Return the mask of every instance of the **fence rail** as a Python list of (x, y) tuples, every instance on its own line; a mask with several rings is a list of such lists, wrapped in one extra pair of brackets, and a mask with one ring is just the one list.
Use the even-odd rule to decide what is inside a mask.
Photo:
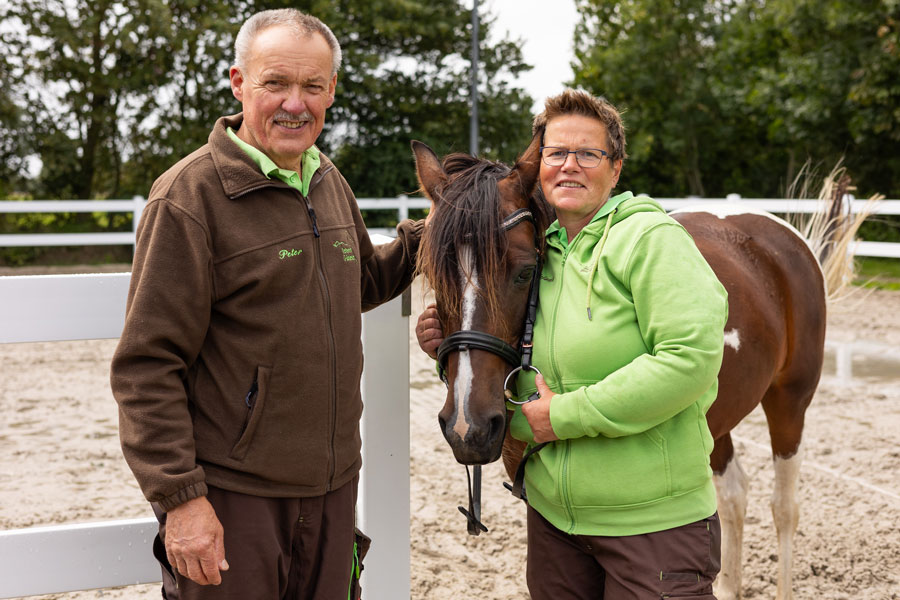
[[(96, 201), (82, 200), (60, 201), (43, 200), (21, 201), (0, 201), (0, 214), (53, 213), (82, 212), (133, 213), (132, 232), (60, 233), (44, 233), (0, 234), (0, 247), (79, 246), (104, 245), (134, 245), (135, 233), (146, 201), (143, 197), (137, 196), (129, 200), (114, 200)], [(670, 211), (692, 205), (721, 202), (740, 202), (754, 208), (780, 214), (808, 214), (814, 212), (819, 205), (819, 200), (803, 199), (745, 199), (736, 194), (730, 194), (725, 198), (656, 198), (665, 210)], [(407, 219), (410, 209), (427, 209), (431, 204), (426, 198), (400, 196), (395, 198), (358, 198), (357, 202), (361, 210), (394, 210), (398, 220)], [(861, 241), (855, 247), (855, 254), (860, 256), (900, 258), (900, 243)], [(873, 215), (900, 215), (900, 200), (883, 200), (874, 208)], [(863, 210), (867, 201), (851, 197), (851, 213), (857, 214)], [(371, 234), (394, 235), (393, 230), (386, 228), (369, 228)]]

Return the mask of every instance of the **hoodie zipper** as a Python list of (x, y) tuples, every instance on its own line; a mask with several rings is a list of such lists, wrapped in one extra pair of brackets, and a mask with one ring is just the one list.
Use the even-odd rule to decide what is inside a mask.
[[(560, 497), (570, 523), (569, 532), (574, 529), (574, 515), (571, 508), (570, 492), (568, 488), (568, 466), (570, 451), (570, 440), (563, 440), (563, 455), (561, 459), (559, 489)], [(558, 331), (556, 326), (561, 296), (564, 287), (565, 267), (568, 256), (573, 244), (569, 243), (563, 251), (556, 296), (554, 300), (550, 331)], [(553, 376), (558, 383), (561, 379), (556, 354), (555, 335), (551, 340), (549, 351), (550, 365)]]

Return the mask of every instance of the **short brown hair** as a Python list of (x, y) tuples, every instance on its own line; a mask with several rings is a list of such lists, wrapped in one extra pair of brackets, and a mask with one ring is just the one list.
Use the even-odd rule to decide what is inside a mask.
[(626, 159), (627, 155), (625, 151), (625, 128), (620, 114), (616, 108), (603, 97), (596, 97), (582, 90), (566, 89), (562, 94), (548, 98), (545, 103), (544, 110), (533, 119), (533, 135), (540, 130), (543, 139), (543, 131), (551, 120), (558, 117), (569, 115), (579, 115), (597, 119), (606, 127), (610, 156), (612, 160)]

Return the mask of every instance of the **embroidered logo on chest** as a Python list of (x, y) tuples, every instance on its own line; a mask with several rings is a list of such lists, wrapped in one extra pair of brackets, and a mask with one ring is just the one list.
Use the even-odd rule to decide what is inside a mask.
[(352, 246), (346, 242), (338, 240), (333, 243), (333, 248), (339, 249), (345, 262), (351, 262), (356, 261)]

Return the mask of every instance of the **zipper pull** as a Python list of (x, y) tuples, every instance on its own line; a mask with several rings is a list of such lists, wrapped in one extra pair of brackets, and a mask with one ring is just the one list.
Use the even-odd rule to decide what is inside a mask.
[(308, 212), (312, 222), (314, 234), (315, 237), (320, 237), (320, 234), (317, 225), (316, 217), (315, 212), (311, 205), (307, 201)]
[(254, 380), (245, 398), (245, 403), (247, 407), (252, 409), (255, 402), (255, 396), (258, 390), (258, 381)]

